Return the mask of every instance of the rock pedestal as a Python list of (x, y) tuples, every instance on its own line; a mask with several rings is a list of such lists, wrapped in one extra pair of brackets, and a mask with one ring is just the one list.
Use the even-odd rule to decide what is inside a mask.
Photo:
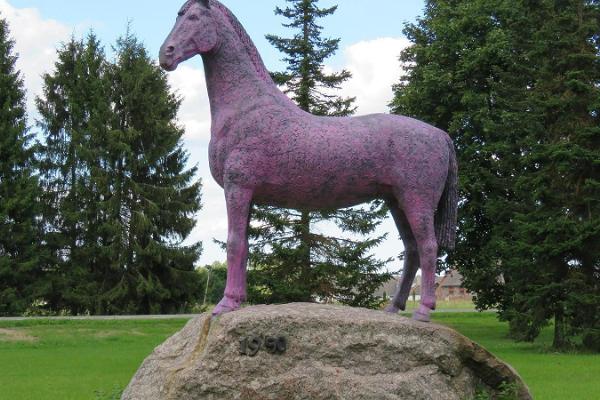
[(329, 400), (333, 399), (356, 400), (408, 399), (413, 400), (468, 400), (485, 391), (493, 397), (508, 387), (515, 392), (515, 399), (531, 399), (528, 389), (515, 371), (481, 347), (455, 331), (439, 325), (417, 322), (407, 318), (378, 311), (327, 305), (306, 304), (250, 307), (212, 319), (208, 312), (191, 320), (183, 329), (157, 348), (144, 362), (123, 394), (122, 400), (206, 400), (229, 399), (252, 400)]

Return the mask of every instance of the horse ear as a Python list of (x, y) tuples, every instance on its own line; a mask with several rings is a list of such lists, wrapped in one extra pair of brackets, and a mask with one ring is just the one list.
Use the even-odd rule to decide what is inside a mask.
[(207, 8), (210, 8), (210, 0), (197, 0), (200, 4)]

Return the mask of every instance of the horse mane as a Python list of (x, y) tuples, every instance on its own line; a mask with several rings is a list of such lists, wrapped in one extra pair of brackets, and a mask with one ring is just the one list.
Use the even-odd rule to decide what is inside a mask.
[(243, 45), (246, 52), (250, 58), (260, 78), (267, 83), (274, 83), (255, 45), (242, 25), (233, 13), (226, 7), (217, 0), (210, 0), (210, 4), (219, 10), (224, 15)]

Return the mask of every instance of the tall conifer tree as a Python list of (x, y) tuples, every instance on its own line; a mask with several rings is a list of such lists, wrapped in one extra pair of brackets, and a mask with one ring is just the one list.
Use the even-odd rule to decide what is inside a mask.
[(600, 347), (600, 218), (600, 171), (598, 166), (600, 137), (600, 61), (598, 42), (600, 35), (600, 4), (590, 0), (474, 1), (429, 0), (424, 18), (406, 27), (405, 32), (414, 44), (402, 54), (409, 71), (397, 87), (393, 110), (423, 119), (449, 131), (455, 141), (459, 158), (462, 196), (457, 250), (450, 258), (465, 276), (467, 286), (477, 294), (477, 303), (482, 308), (499, 307), (501, 317), (510, 320), (512, 334), (518, 339), (533, 340), (545, 324), (555, 321), (554, 347), (564, 347), (572, 337), (583, 332), (587, 343)]
[(72, 40), (59, 49), (55, 72), (44, 76), (44, 96), (37, 101), (46, 138), (40, 152), (41, 164), (40, 168), (45, 194), (46, 245), (52, 251), (45, 268), (49, 272), (48, 307), (54, 310), (66, 309), (74, 313), (167, 313), (181, 311), (193, 301), (199, 283), (193, 267), (202, 245), (182, 246), (182, 242), (189, 234), (195, 223), (193, 215), (200, 207), (200, 182), (192, 182), (196, 168), (185, 170), (187, 155), (181, 144), (182, 130), (175, 123), (180, 100), (171, 93), (164, 74), (150, 59), (142, 45), (129, 33), (117, 42), (115, 63), (108, 62), (96, 37), (91, 33), (85, 41)]
[[(385, 263), (370, 255), (370, 251), (382, 241), (382, 237), (353, 240), (348, 238), (348, 233), (365, 237), (372, 233), (386, 213), (378, 202), (368, 207), (321, 213), (279, 209), (271, 207), (255, 207), (253, 213), (253, 229), (254, 239), (251, 244), (251, 267), (250, 280), (251, 300), (275, 302), (292, 301), (330, 300), (335, 299), (351, 305), (372, 306), (378, 304), (373, 295), (375, 289), (390, 276), (380, 272)], [(267, 40), (285, 55), (286, 71), (272, 73), (274, 80), (281, 85), (301, 109), (316, 115), (345, 116), (354, 113), (353, 98), (341, 98), (334, 92), (352, 75), (347, 71), (328, 74), (324, 72), (324, 62), (338, 50), (340, 39), (324, 39), (318, 20), (334, 13), (338, 7), (318, 8), (318, 0), (286, 0), (291, 5), (284, 9), (277, 7), (275, 13), (291, 21), (283, 26), (293, 29), (295, 33), (291, 39), (267, 34)], [(325, 221), (335, 224), (339, 231), (345, 232), (336, 237), (319, 233), (316, 224)]]
[(200, 181), (194, 181), (196, 167), (185, 170), (188, 156), (182, 145), (183, 130), (175, 123), (181, 101), (170, 91), (165, 74), (149, 57), (143, 45), (129, 32), (117, 42), (117, 59), (111, 69), (113, 118), (109, 142), (109, 168), (112, 179), (110, 207), (111, 223), (116, 224), (116, 239), (110, 253), (119, 260), (121, 279), (110, 294), (111, 302), (118, 304), (118, 310), (140, 313), (171, 313), (182, 311), (194, 301), (200, 283), (194, 265), (201, 251), (201, 243), (185, 246), (181, 245), (195, 225), (194, 215), (200, 208)]
[(40, 174), (44, 191), (43, 200), (43, 215), (45, 223), (45, 243), (50, 253), (45, 268), (48, 272), (48, 308), (55, 310), (67, 310), (76, 313), (99, 311), (95, 298), (102, 292), (100, 281), (95, 278), (106, 274), (100, 271), (108, 267), (98, 248), (101, 213), (97, 208), (103, 194), (96, 179), (104, 158), (102, 140), (107, 136), (110, 113), (109, 82), (106, 78), (107, 64), (103, 50), (95, 36), (91, 33), (85, 41), (72, 38), (59, 49), (54, 71), (44, 75), (44, 95), (36, 101), (41, 118), (39, 125), (44, 132), (44, 141), (40, 149)]
[[(600, 4), (596, 1), (572, 0), (559, 2), (546, 2), (530, 12), (537, 28), (532, 34), (532, 43), (525, 54), (534, 72), (532, 82), (526, 93), (527, 102), (535, 124), (521, 145), (523, 169), (515, 184), (516, 198), (513, 202), (516, 245), (508, 240), (502, 243), (504, 267), (513, 278), (508, 284), (513, 294), (508, 315), (515, 337), (527, 339), (535, 337), (547, 321), (554, 320), (554, 348), (568, 347), (572, 338), (582, 333), (588, 342), (600, 352), (600, 68), (600, 54), (597, 49), (600, 35)], [(523, 274), (523, 270), (537, 273)]]
[(39, 243), (39, 187), (34, 169), (34, 156), (31, 144), (32, 135), (28, 133), (26, 125), (25, 94), (21, 77), (15, 66), (17, 58), (13, 52), (14, 43), (9, 37), (8, 23), (0, 17), (0, 316), (20, 314), (27, 309), (36, 298), (41, 274), (39, 259), (41, 255)]

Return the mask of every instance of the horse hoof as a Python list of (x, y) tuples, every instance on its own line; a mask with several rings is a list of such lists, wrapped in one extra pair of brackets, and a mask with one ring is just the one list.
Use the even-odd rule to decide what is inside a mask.
[(422, 322), (430, 322), (430, 309), (425, 306), (421, 305), (413, 314), (413, 320), (419, 321)]
[(230, 312), (238, 310), (241, 306), (241, 302), (228, 297), (224, 297), (215, 307), (212, 312), (212, 316), (215, 317)]
[(399, 308), (391, 304), (384, 309), (385, 312), (389, 313), (394, 314), (398, 313), (399, 309)]
[(405, 307), (399, 306), (397, 306), (392, 303), (391, 303), (383, 310), (388, 313), (395, 314), (401, 311), (405, 310)]

